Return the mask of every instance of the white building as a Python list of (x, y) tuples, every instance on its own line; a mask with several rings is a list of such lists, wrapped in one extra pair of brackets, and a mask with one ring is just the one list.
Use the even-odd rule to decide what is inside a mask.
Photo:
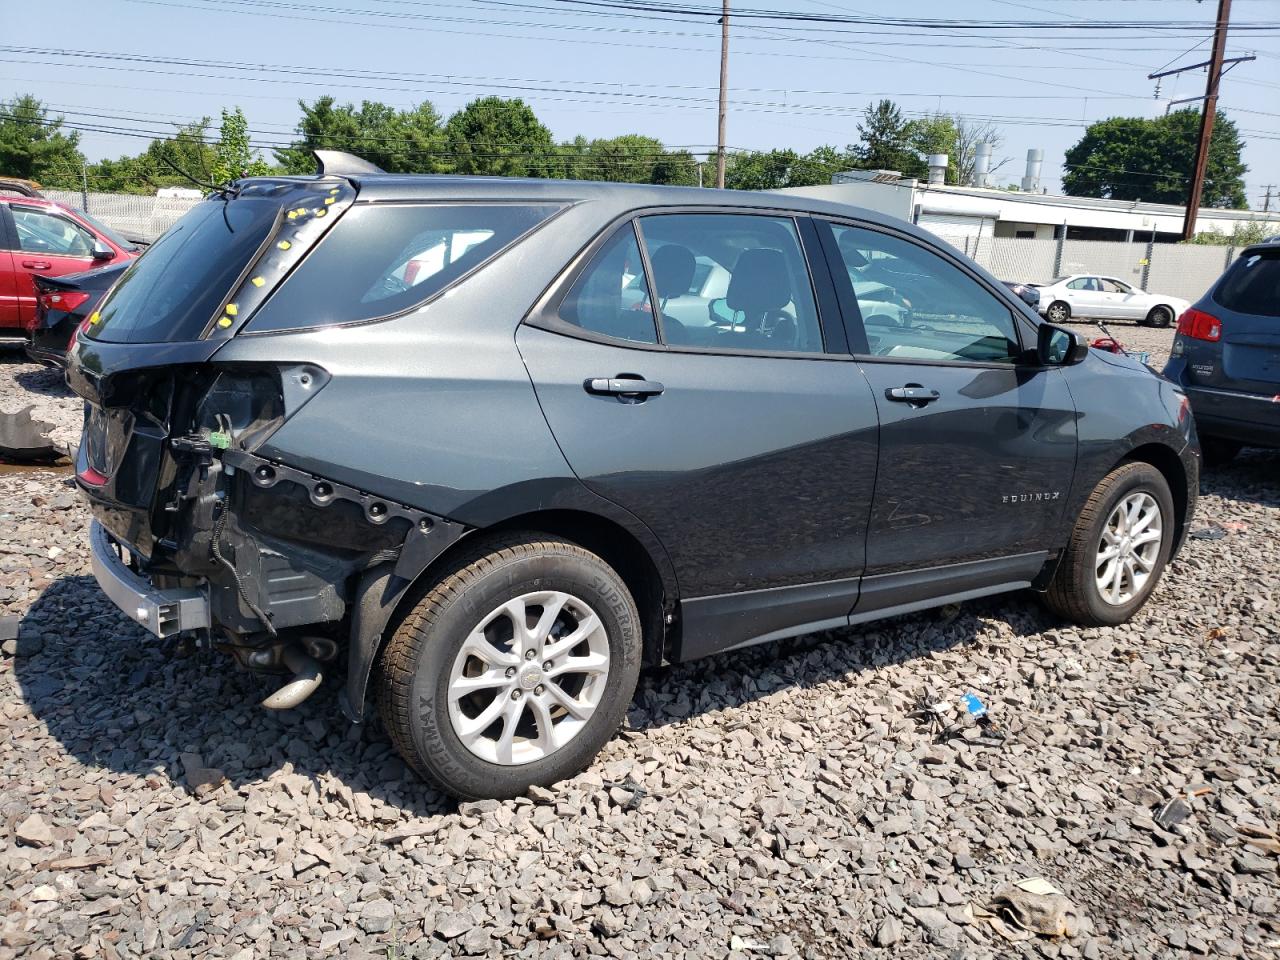
[[(853, 171), (836, 175), (833, 184), (786, 190), (873, 209), (920, 225), (968, 253), (979, 249), (988, 238), (1049, 239), (1165, 243), (1180, 240), (1185, 207), (1179, 205), (1086, 198), (968, 186), (953, 186), (902, 178), (889, 171)], [(1264, 213), (1256, 211), (1201, 208), (1197, 218), (1197, 232), (1218, 231), (1230, 237), (1238, 226), (1251, 221), (1269, 223), (1280, 235), (1280, 212)]]
[[(784, 190), (871, 209), (915, 223), (962, 251), (1004, 281), (1040, 282), (1071, 273), (1099, 273), (1136, 286), (1194, 300), (1220, 275), (1238, 252), (1233, 246), (1179, 245), (1184, 208), (1176, 205), (1072, 197), (1039, 193), (1039, 151), (1031, 152), (1023, 193), (985, 187), (942, 185), (947, 157), (930, 157), (932, 183), (908, 179), (890, 171), (855, 171), (835, 175), (833, 184)], [(1217, 231), (1230, 238), (1242, 224), (1264, 222), (1269, 234), (1280, 235), (1280, 213), (1205, 208), (1197, 216), (1197, 232)]]

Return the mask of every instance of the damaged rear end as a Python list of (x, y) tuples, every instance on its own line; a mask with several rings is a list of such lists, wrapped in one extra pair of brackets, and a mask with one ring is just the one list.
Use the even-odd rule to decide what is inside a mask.
[(405, 583), (462, 530), (446, 519), (260, 456), (263, 444), (326, 387), (330, 374), (317, 364), (219, 362), (218, 353), (352, 205), (357, 189), (344, 178), (322, 177), (246, 180), (200, 204), (129, 268), (76, 337), (67, 357), (68, 382), (84, 400), (84, 428), (76, 464), (77, 482), (93, 506), (92, 550), (95, 575), (112, 601), (157, 637), (184, 636), (229, 652), (245, 667), (294, 675), (264, 706), (295, 707), (320, 684), (320, 661), (332, 659), (360, 617), (358, 599), (397, 576)]

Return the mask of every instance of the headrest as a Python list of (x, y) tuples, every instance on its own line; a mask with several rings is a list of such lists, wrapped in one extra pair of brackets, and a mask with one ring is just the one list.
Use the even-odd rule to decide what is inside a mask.
[(651, 257), (651, 264), (657, 289), (657, 297), (664, 300), (670, 297), (680, 296), (688, 293), (693, 281), (696, 264), (694, 255), (688, 248), (678, 244), (667, 244), (654, 251)]
[(852, 230), (844, 230), (840, 236), (838, 245), (847, 268), (860, 269), (867, 266), (869, 262), (857, 247), (858, 241), (857, 234)]
[(779, 250), (767, 248), (755, 248), (742, 251), (732, 272), (726, 296), (726, 304), (731, 311), (756, 314), (785, 307), (792, 300), (790, 279), (783, 254)]

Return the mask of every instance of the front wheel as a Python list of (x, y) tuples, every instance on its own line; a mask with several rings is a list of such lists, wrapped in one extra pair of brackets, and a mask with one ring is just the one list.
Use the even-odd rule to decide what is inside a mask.
[(1127, 621), (1143, 605), (1158, 582), (1169, 557), (1173, 543), (1175, 512), (1168, 484), (1161, 472), (1147, 463), (1135, 462), (1121, 465), (1102, 480), (1090, 496), (1075, 525), (1067, 547), (1045, 595), (1045, 603), (1061, 616), (1086, 626), (1116, 625)]
[(1170, 326), (1174, 318), (1173, 310), (1167, 306), (1157, 306), (1151, 310), (1146, 319), (1149, 325), (1159, 328), (1166, 328)]
[(383, 723), (401, 755), (415, 770), (461, 799), (509, 798), (572, 776), (584, 768), (620, 725), (635, 689), (642, 647), (639, 613), (624, 583), (602, 559), (569, 541), (534, 534), (487, 543), (461, 559), (455, 571), (427, 591), (388, 642), (383, 661), (379, 706)]
[(1070, 318), (1071, 312), (1069, 305), (1061, 301), (1056, 301), (1049, 306), (1046, 311), (1046, 317), (1051, 323), (1060, 324), (1067, 322)]

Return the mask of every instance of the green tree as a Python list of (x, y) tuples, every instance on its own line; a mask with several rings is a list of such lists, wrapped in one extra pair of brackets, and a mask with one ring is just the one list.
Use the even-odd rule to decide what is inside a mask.
[(1231, 235), (1225, 233), (1215, 226), (1208, 231), (1196, 233), (1187, 243), (1199, 245), (1244, 246), (1263, 242), (1276, 231), (1273, 224), (1253, 219), (1234, 225)]
[(556, 170), (556, 150), (550, 130), (538, 120), (532, 109), (521, 100), (493, 96), (475, 99), (449, 118), (444, 128), (446, 144), (456, 173), (509, 176), (547, 176)]
[[(1152, 119), (1136, 117), (1115, 117), (1090, 124), (1081, 140), (1066, 152), (1063, 188), (1068, 195), (1186, 204), (1198, 135), (1199, 112), (1190, 108)], [(1210, 144), (1202, 202), (1205, 207), (1245, 208), (1246, 200), (1243, 176), (1248, 169), (1241, 159), (1242, 146), (1235, 123), (1219, 112)]]
[(925, 171), (925, 166), (912, 142), (913, 127), (903, 116), (899, 107), (890, 100), (884, 99), (865, 109), (862, 121), (857, 126), (861, 141), (851, 150), (859, 166), (865, 169), (881, 169), (898, 171), (906, 176), (921, 177)]
[(63, 117), (50, 117), (42, 102), (30, 95), (22, 95), (0, 103), (0, 175), (32, 180), (53, 188), (74, 188), (79, 186), (85, 158), (78, 148), (79, 136), (76, 131), (62, 132)]
[(214, 147), (211, 171), (213, 184), (222, 184), (246, 176), (261, 176), (270, 172), (270, 167), (253, 149), (250, 144), (246, 119), (240, 107), (230, 110), (222, 109), (219, 140)]
[(733, 189), (770, 190), (830, 183), (834, 174), (857, 166), (857, 159), (848, 152), (829, 145), (819, 147), (807, 154), (801, 155), (789, 149), (740, 153), (732, 156), (726, 170), (726, 186)]
[(208, 141), (210, 118), (204, 117), (178, 128), (173, 137), (154, 139), (141, 154), (134, 156), (122, 156), (115, 160), (105, 159), (89, 166), (88, 175), (92, 189), (107, 192), (142, 194), (153, 194), (157, 188), (174, 186), (187, 187), (212, 183), (214, 177), (215, 151)]
[(332, 96), (322, 96), (311, 104), (299, 100), (302, 116), (298, 125), (299, 138), (288, 148), (276, 151), (276, 159), (288, 173), (309, 173), (316, 169), (312, 149), (340, 150), (355, 154), (389, 172), (412, 173), (435, 173), (448, 171), (452, 167), (445, 155), (444, 138), (439, 115), (428, 101), (404, 111), (377, 101), (363, 101), (358, 108), (352, 104), (339, 105)]

